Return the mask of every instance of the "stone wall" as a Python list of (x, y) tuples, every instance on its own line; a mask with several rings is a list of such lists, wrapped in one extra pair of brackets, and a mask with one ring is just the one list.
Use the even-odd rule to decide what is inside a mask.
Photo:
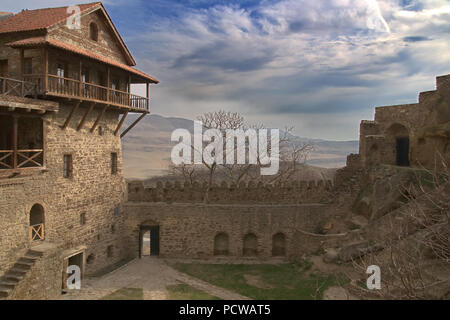
[(216, 184), (207, 192), (208, 187), (206, 183), (194, 182), (193, 184), (185, 183), (157, 182), (156, 187), (145, 187), (141, 181), (128, 182), (128, 201), (135, 202), (175, 202), (190, 203), (203, 202), (207, 196), (207, 202), (227, 204), (237, 203), (241, 204), (246, 203), (291, 203), (295, 204), (304, 203), (325, 203), (329, 202), (333, 188), (333, 184), (331, 180), (322, 180), (312, 181), (296, 181), (273, 185), (260, 183), (256, 184), (252, 182), (236, 185), (223, 182), (220, 185)]
[(244, 257), (244, 239), (250, 235), (256, 238), (256, 257), (261, 258), (268, 258), (272, 256), (273, 245), (277, 248), (276, 253), (280, 253), (280, 236), (285, 239), (285, 256), (289, 258), (296, 258), (315, 251), (320, 247), (320, 238), (312, 238), (306, 235), (302, 231), (314, 233), (329, 219), (331, 206), (317, 204), (301, 205), (254, 205), (210, 204), (176, 203), (172, 204), (160, 203), (136, 203), (128, 202), (123, 206), (127, 217), (126, 224), (127, 246), (130, 254), (137, 258), (139, 251), (139, 232), (142, 226), (160, 226), (160, 256), (167, 257), (201, 258), (214, 256), (215, 250), (215, 237), (220, 236), (216, 248), (223, 252), (225, 247), (220, 241), (224, 234), (228, 239), (228, 256), (235, 257)]
[[(99, 125), (104, 128), (102, 136), (95, 130), (92, 134), (89, 130), (100, 112), (98, 107), (87, 117), (84, 127), (78, 132), (76, 128), (87, 109), (83, 104), (73, 116), (67, 129), (60, 129), (73, 106), (61, 104), (59, 112), (42, 116), (44, 135), (45, 168), (29, 170), (17, 175), (1, 176), (0, 181), (0, 217), (2, 233), (0, 240), (0, 276), (14, 264), (26, 248), (31, 246), (29, 233), (30, 211), (34, 204), (43, 206), (45, 217), (45, 241), (56, 243), (62, 251), (83, 245), (87, 247), (85, 257), (91, 257), (86, 265), (86, 274), (93, 273), (126, 257), (128, 253), (122, 244), (122, 230), (125, 218), (122, 206), (124, 196), (125, 184), (122, 172), (121, 140), (113, 134), (118, 121), (119, 111), (108, 110)], [(73, 159), (73, 175), (69, 178), (63, 178), (63, 154), (71, 154)], [(110, 160), (112, 151), (118, 154), (118, 174), (111, 174)], [(113, 255), (108, 257), (107, 248), (113, 245)], [(84, 221), (80, 218), (84, 215)]]

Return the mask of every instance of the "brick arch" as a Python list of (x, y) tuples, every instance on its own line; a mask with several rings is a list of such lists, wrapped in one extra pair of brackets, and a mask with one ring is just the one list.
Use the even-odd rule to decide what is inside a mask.
[(249, 233), (244, 236), (243, 241), (243, 256), (257, 256), (258, 254), (258, 240), (257, 236), (253, 233)]
[(285, 256), (286, 254), (286, 236), (283, 232), (278, 232), (272, 236), (272, 256)]
[(229, 238), (228, 234), (224, 232), (220, 232), (215, 236), (214, 241), (214, 255), (225, 255), (225, 256), (229, 254)]

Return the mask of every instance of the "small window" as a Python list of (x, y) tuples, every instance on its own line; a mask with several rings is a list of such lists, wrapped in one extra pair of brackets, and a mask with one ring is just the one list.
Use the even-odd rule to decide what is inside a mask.
[(86, 223), (86, 213), (81, 213), (80, 216), (80, 223), (81, 225), (85, 225)]
[(114, 224), (112, 225), (111, 226), (111, 233), (114, 234), (116, 230), (116, 228)]
[(103, 136), (104, 132), (104, 130), (102, 126), (99, 126), (98, 129), (98, 134), (99, 136)]
[(117, 166), (117, 153), (111, 153), (111, 174), (117, 174), (118, 169)]
[(111, 245), (107, 247), (107, 257), (113, 257), (114, 252), (114, 248), (113, 245)]
[(119, 214), (119, 205), (116, 205), (114, 208), (114, 216), (118, 216)]
[(92, 22), (90, 25), (89, 35), (91, 40), (96, 41), (98, 41), (98, 28), (96, 23)]
[(24, 74), (32, 74), (32, 58), (24, 58), (23, 67), (24, 68), (23, 71)]
[(64, 165), (63, 172), (64, 178), (71, 178), (73, 175), (73, 165), (72, 156), (71, 154), (68, 154), (64, 155)]

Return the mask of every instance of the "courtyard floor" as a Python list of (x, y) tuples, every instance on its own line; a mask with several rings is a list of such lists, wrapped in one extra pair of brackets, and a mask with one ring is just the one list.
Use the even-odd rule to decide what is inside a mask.
[(96, 300), (104, 298), (108, 299), (111, 295), (119, 290), (126, 288), (137, 288), (142, 289), (144, 300), (162, 300), (171, 299), (168, 288), (172, 288), (177, 285), (184, 284), (217, 298), (227, 300), (247, 300), (248, 298), (238, 294), (213, 285), (183, 273), (177, 271), (168, 265), (164, 260), (153, 257), (144, 257), (141, 259), (136, 259), (122, 267), (106, 275), (96, 278), (88, 278), (83, 280), (81, 290), (73, 290), (61, 296), (61, 300)]

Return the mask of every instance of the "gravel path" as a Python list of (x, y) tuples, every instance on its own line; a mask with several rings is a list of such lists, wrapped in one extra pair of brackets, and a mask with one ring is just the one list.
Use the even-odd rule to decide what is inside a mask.
[(145, 257), (141, 259), (136, 259), (124, 266), (108, 274), (98, 278), (89, 278), (82, 281), (82, 290), (72, 290), (60, 298), (64, 300), (97, 300), (121, 288), (143, 288), (144, 300), (164, 300), (168, 299), (168, 292), (166, 288), (171, 285), (185, 283), (219, 298), (227, 300), (248, 300), (249, 298), (243, 296), (192, 277), (178, 271), (169, 266), (161, 259), (153, 257)]

